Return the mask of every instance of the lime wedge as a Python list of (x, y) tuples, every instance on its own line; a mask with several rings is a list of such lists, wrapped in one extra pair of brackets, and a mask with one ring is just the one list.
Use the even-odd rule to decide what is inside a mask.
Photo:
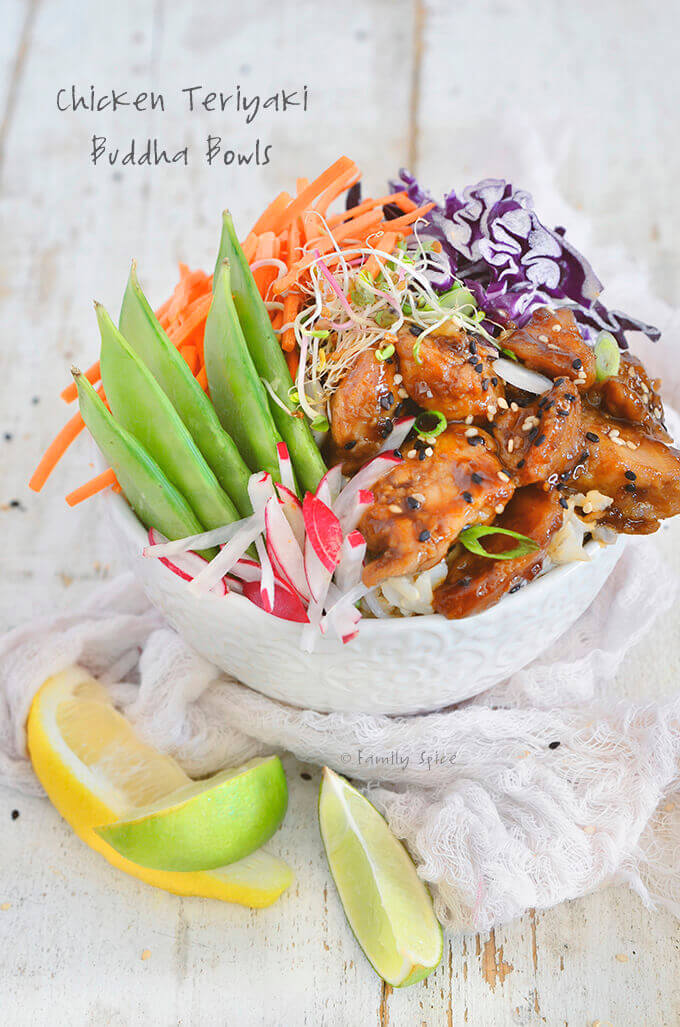
[(396, 987), (406, 986), (422, 980), (440, 963), (443, 949), (442, 930), (434, 914), (431, 898), (406, 850), (371, 803), (344, 779), (326, 767), (323, 771), (319, 802), (320, 830), (331, 872), (350, 926), (365, 954), (375, 970), (386, 982)]
[(284, 771), (277, 755), (253, 760), (238, 769), (225, 771), (205, 780), (189, 783), (145, 807), (134, 809), (116, 822), (96, 829), (99, 836), (125, 858), (145, 867), (166, 871), (193, 871), (214, 869), (242, 859), (266, 842), (281, 824), (287, 807), (287, 789)]

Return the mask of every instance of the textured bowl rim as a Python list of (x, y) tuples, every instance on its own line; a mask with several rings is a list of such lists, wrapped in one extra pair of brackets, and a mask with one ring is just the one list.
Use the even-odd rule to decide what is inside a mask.
[[(419, 626), (473, 624), (491, 620), (498, 615), (499, 608), (506, 597), (504, 595), (499, 602), (481, 612), (460, 620), (450, 620), (439, 614), (427, 614), (408, 617), (362, 618), (361, 633), (364, 638), (392, 631), (418, 630)], [(516, 609), (539, 602), (543, 594), (565, 585), (567, 578), (584, 566), (585, 561), (575, 561), (570, 563), (553, 567), (523, 588), (512, 598)], [(110, 513), (137, 547), (140, 557), (142, 548), (148, 543), (146, 530), (133, 512), (122, 494), (108, 490), (101, 496), (110, 506)], [(616, 541), (606, 547), (593, 539), (584, 547), (592, 562), (612, 547), (618, 548), (620, 553), (626, 538), (618, 534)], [(229, 592), (232, 603), (248, 605), (251, 616), (260, 616), (265, 624), (271, 627), (271, 615), (237, 593)], [(276, 618), (284, 626), (300, 629), (303, 625)], [(169, 568), (160, 565), (173, 578), (178, 578)], [(206, 599), (220, 599), (209, 595)]]

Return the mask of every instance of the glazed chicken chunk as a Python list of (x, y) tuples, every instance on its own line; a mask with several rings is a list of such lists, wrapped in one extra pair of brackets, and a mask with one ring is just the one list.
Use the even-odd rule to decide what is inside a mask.
[(606, 414), (585, 406), (583, 414), (583, 423), (586, 433), (588, 456), (584, 463), (576, 467), (571, 480), (579, 491), (597, 490), (614, 501), (603, 516), (602, 522), (623, 533), (650, 533), (658, 529), (660, 519), (680, 514), (680, 451), (645, 434), (641, 428), (612, 418)]
[(422, 571), (435, 565), (443, 558), (462, 529), (470, 523), (486, 523), (502, 512), (515, 488), (498, 460), (494, 440), (485, 432), (455, 423), (438, 437), (431, 456), (421, 449), (425, 458), (421, 460), (415, 449), (373, 487), (375, 501), (362, 517), (359, 527), (367, 542), (369, 561), (363, 572), (364, 583), (373, 586), (390, 577)]
[(617, 375), (607, 378), (588, 392), (588, 399), (591, 404), (598, 407), (615, 417), (641, 425), (647, 434), (665, 441), (670, 441), (663, 422), (664, 418), (663, 406), (658, 390), (660, 384), (658, 380), (652, 382), (639, 359), (625, 350), (621, 355), (619, 370)]
[(360, 353), (331, 398), (330, 405), (331, 423), (331, 436), (328, 455), (330, 465), (341, 463), (345, 474), (352, 473), (378, 452), (383, 440), (392, 429), (392, 421), (400, 402), (395, 376), (397, 369), (396, 362), (377, 361), (374, 348)]
[(497, 408), (498, 398), (504, 396), (504, 384), (495, 374), (492, 364), (497, 352), (481, 340), (472, 338), (462, 331), (453, 331), (420, 337), (404, 327), (397, 335), (397, 350), (404, 387), (413, 400), (425, 409), (439, 411), (450, 421), (463, 420), (470, 415), (479, 423), (492, 420)]
[[(524, 583), (533, 579), (540, 571), (548, 544), (561, 525), (564, 515), (557, 491), (546, 491), (537, 484), (516, 491), (503, 513), (495, 523), (500, 527), (526, 535), (538, 544), (539, 549), (519, 557), (508, 559), (489, 559), (466, 551), (452, 560), (446, 581), (434, 592), (434, 610), (451, 619), (458, 619), (477, 613), (495, 604), (505, 593), (517, 590)], [(491, 553), (504, 553), (518, 544), (514, 538), (498, 534), (482, 540), (485, 549)]]
[(596, 380), (595, 359), (592, 348), (582, 338), (572, 311), (565, 308), (556, 311), (540, 308), (533, 312), (526, 326), (498, 339), (499, 346), (514, 353), (521, 362), (531, 369), (553, 379), (560, 377), (571, 378), (579, 388), (590, 388)]
[(575, 465), (584, 449), (585, 438), (581, 418), (581, 398), (572, 381), (558, 378), (552, 389), (528, 406), (520, 407), (514, 403), (496, 417), (493, 433), (498, 443), (501, 461), (511, 470), (516, 485), (527, 485), (548, 479)]

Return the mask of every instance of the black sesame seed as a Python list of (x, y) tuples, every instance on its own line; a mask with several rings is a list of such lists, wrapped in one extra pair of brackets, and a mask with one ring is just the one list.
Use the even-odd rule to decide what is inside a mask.
[(300, 775), (301, 778), (306, 781), (310, 781), (312, 779), (312, 775), (307, 772), (301, 772)]
[(392, 420), (388, 418), (383, 423), (380, 428), (380, 434), (382, 438), (387, 438), (393, 429), (393, 424)]
[(408, 496), (406, 500), (407, 504), (409, 508), (415, 510), (420, 508), (421, 504), (419, 500), (412, 496)]
[(380, 398), (380, 405), (383, 409), (387, 410), (393, 405), (394, 401), (394, 397), (392, 392), (388, 392), (387, 394), (383, 394)]
[(636, 491), (636, 485), (633, 483), (627, 483), (625, 486), (625, 490), (630, 493), (635, 493)]
[(551, 409), (555, 404), (554, 400), (551, 400), (545, 403), (545, 411), (547, 411)]
[(462, 495), (464, 500), (468, 503), (472, 503), (473, 502), (473, 498), (470, 492), (466, 491), (463, 491)]
[(467, 363), (468, 363), (472, 365), (476, 365), (478, 362), (478, 358), (477, 356), (473, 356), (467, 359)]
[(422, 461), (426, 459), (426, 453), (424, 449), (419, 452), (418, 457), (419, 460)]
[(489, 378), (484, 378), (481, 383), (482, 391), (487, 391), (489, 384)]
[(636, 473), (630, 470), (625, 471), (625, 477), (630, 481), (635, 481), (636, 479)]
[(478, 435), (472, 436), (467, 439), (469, 445), (476, 446), (483, 443), (484, 441), (482, 437)]
[(413, 324), (409, 324), (409, 330), (412, 335), (417, 337), (425, 330), (419, 325)]
[(427, 448), (427, 444), (422, 438), (417, 438), (414, 442), (414, 448), (419, 451)]
[(534, 440), (533, 444), (535, 447), (539, 447), (545, 440), (546, 436), (542, 433)]
[(573, 402), (576, 400), (576, 396), (573, 394), (569, 393), (565, 393), (564, 396), (565, 399), (571, 402)]
[(18, 508), (22, 505), (18, 499), (13, 499), (11, 500), (10, 501), (9, 506), (13, 508)]
[(591, 431), (586, 431), (586, 438), (590, 441), (594, 443), (599, 442), (599, 437), (596, 433)]
[(547, 402), (547, 398), (543, 397), (539, 402), (538, 407), (542, 410), (545, 406)]
[(477, 352), (477, 345), (475, 340), (473, 339), (474, 340), (470, 340), (469, 346), (469, 350), (471, 354), (476, 354)]
[(509, 594), (513, 594), (520, 590), (522, 586), (522, 585), (521, 581), (515, 585), (509, 590)]
[(520, 468), (522, 468), (525, 464), (525, 459), (523, 458), (519, 461), (518, 462), (517, 467)]
[(419, 537), (419, 542), (425, 542), (429, 540), (431, 536), (429, 529), (425, 529), (420, 532)]
[(557, 416), (561, 417), (565, 417), (569, 416), (569, 411), (563, 410), (558, 408), (556, 412)]
[(568, 502), (564, 497), (560, 497), (559, 501), (559, 505), (565, 509), (568, 509)]
[(561, 745), (560, 741), (553, 741), (549, 743), (548, 748), (552, 750), (558, 749), (557, 748)]
[(577, 358), (572, 362), (572, 366), (575, 370), (579, 370), (581, 369), (583, 365), (581, 360)]
[(483, 478), (481, 474), (477, 472), (473, 472), (471, 476), (472, 480), (475, 484), (481, 484), (483, 480)]
[(400, 401), (395, 408), (393, 412), (393, 417), (396, 418), (400, 417), (403, 411), (404, 405), (404, 401)]
[(11, 812), (11, 819), (14, 820), (18, 819), (20, 815), (20, 811), (17, 809), (13, 809)]
[(563, 384), (564, 383), (564, 379), (565, 378), (561, 377), (554, 380), (554, 386), (559, 386)]
[(398, 459), (402, 459), (402, 451), (399, 449), (394, 449), (393, 452), (394, 457)]
[(468, 587), (471, 583), (471, 579), (468, 575), (458, 580), (457, 585), (461, 587)]
[(528, 440), (533, 441), (537, 435), (539, 430), (537, 426), (533, 426), (527, 434)]
[(357, 444), (357, 440), (350, 440), (344, 444), (344, 448), (345, 450), (349, 450), (353, 449), (356, 445)]
[(494, 376), (494, 377), (491, 378), (491, 383), (494, 388), (498, 387), (498, 378)]
[(580, 455), (578, 459), (578, 463), (583, 462), (587, 460), (589, 456), (589, 455), (588, 451), (583, 451)]
[(474, 368), (474, 370), (480, 375), (483, 371), (483, 365), (480, 361)]

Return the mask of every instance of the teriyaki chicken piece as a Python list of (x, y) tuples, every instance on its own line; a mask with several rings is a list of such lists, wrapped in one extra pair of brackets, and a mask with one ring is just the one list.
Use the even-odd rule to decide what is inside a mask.
[(327, 453), (329, 466), (341, 463), (345, 474), (351, 474), (379, 451), (384, 439), (391, 431), (395, 414), (401, 402), (398, 395), (399, 385), (395, 380), (398, 370), (395, 360), (390, 363), (376, 359), (376, 350), (372, 348), (359, 354), (330, 399), (330, 440)]
[(535, 309), (525, 327), (500, 336), (497, 345), (514, 354), (528, 368), (553, 379), (560, 377), (571, 378), (578, 388), (590, 388), (596, 381), (596, 364), (593, 350), (584, 340), (571, 310), (564, 308), (554, 311), (544, 308)]

